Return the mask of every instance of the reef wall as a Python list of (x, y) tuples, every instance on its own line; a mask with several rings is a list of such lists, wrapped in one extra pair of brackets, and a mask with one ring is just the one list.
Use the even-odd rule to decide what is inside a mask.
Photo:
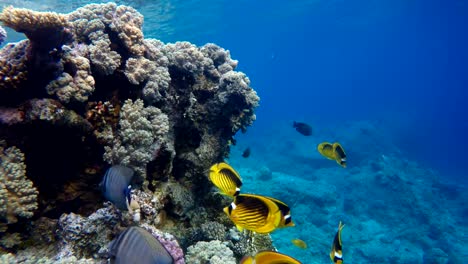
[[(233, 254), (221, 253), (223, 261), (232, 261), (258, 249), (272, 248), (269, 236), (260, 236), (255, 240), (237, 232), (221, 210), (227, 201), (212, 191), (205, 172), (211, 164), (221, 161), (229, 154), (229, 146), (236, 132), (245, 130), (255, 119), (254, 109), (258, 106), (259, 99), (246, 75), (235, 70), (238, 62), (230, 58), (230, 52), (212, 43), (199, 47), (188, 42), (164, 43), (155, 39), (145, 39), (142, 30), (143, 16), (131, 7), (110, 3), (87, 5), (68, 14), (61, 14), (6, 7), (0, 15), (0, 20), (6, 26), (25, 34), (28, 39), (15, 43), (8, 43), (0, 51), (0, 187), (0, 224), (2, 261), (6, 262), (43, 260), (61, 263), (91, 263), (103, 261), (107, 244), (124, 228), (130, 225), (147, 225), (147, 229), (173, 235), (182, 249), (207, 247), (196, 242), (205, 241), (218, 245), (223, 252), (227, 246)], [(106, 169), (113, 164), (122, 164), (135, 170), (133, 198), (138, 203), (141, 220), (136, 222), (128, 212), (118, 212), (111, 204), (105, 203), (97, 187)], [(198, 256), (191, 250), (190, 259), (208, 258)], [(5, 37), (0, 27), (0, 42)]]

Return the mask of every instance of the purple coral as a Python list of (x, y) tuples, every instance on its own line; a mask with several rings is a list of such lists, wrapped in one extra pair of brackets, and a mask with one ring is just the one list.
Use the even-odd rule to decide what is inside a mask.
[(184, 255), (183, 251), (180, 246), (176, 239), (173, 235), (166, 233), (164, 233), (160, 231), (151, 225), (143, 224), (141, 227), (145, 229), (149, 232), (163, 245), (174, 260), (174, 264), (185, 264)]

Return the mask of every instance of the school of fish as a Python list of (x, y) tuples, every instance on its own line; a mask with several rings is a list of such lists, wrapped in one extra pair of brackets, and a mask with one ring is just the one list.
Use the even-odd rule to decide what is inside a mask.
[[(212, 165), (209, 170), (208, 178), (219, 191), (223, 195), (230, 197), (232, 201), (228, 206), (224, 207), (223, 211), (240, 231), (252, 232), (262, 234), (269, 234), (277, 229), (295, 226), (291, 214), (291, 209), (286, 203), (274, 198), (257, 194), (241, 194), (242, 180), (238, 172), (228, 164), (223, 161)], [(173, 263), (173, 259), (156, 239), (144, 229), (139, 227), (129, 227), (109, 244), (110, 263), (130, 263), (137, 255), (141, 263), (151, 263), (166, 264)], [(114, 165), (107, 170), (99, 186), (105, 198), (113, 203), (119, 210), (132, 212), (134, 202), (131, 198), (131, 183), (134, 173), (132, 169), (121, 165)], [(245, 256), (239, 264), (300, 264), (301, 262), (290, 256), (274, 251), (261, 251), (253, 256)], [(346, 154), (340, 143), (321, 142), (317, 147), (318, 152), (327, 159), (334, 160), (342, 167), (346, 169)], [(332, 262), (336, 264), (343, 264), (341, 233), (344, 226), (340, 221), (338, 229), (334, 237), (329, 255)], [(312, 135), (312, 129), (309, 125), (299, 122), (294, 122), (293, 127), (300, 133), (306, 136)], [(292, 239), (292, 244), (303, 249), (307, 248), (306, 242), (300, 239)], [(250, 154), (250, 147), (246, 147), (241, 157), (247, 158)]]

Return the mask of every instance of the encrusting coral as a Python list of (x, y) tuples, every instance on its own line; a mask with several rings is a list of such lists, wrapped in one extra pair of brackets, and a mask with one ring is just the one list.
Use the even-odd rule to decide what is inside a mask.
[[(155, 39), (144, 39), (142, 28), (143, 16), (131, 7), (108, 3), (87, 5), (67, 14), (61, 14), (8, 7), (0, 14), (0, 20), (7, 26), (26, 34), (28, 40), (8, 44), (0, 50), (0, 136), (10, 148), (2, 147), (4, 157), (15, 154), (18, 166), (28, 166), (28, 179), (24, 175), (24, 170), (18, 170), (28, 187), (20, 200), (25, 202), (16, 207), (24, 212), (10, 213), (10, 209), (2, 210), (2, 217), (17, 221), (10, 215), (19, 216), (16, 226), (27, 227), (30, 223), (23, 218), (32, 217), (34, 212), (48, 221), (57, 239), (44, 242), (55, 249), (53, 253), (46, 249), (46, 259), (88, 261), (87, 257), (102, 260), (98, 253), (124, 228), (130, 225), (146, 226), (154, 235), (158, 232), (169, 232), (180, 242), (175, 248), (177, 258), (183, 263), (183, 251), (200, 240), (219, 239), (220, 247), (238, 251), (223, 259), (233, 263), (242, 256), (239, 248), (254, 241), (236, 240), (227, 233), (231, 223), (219, 221), (223, 216), (222, 201), (211, 196), (205, 169), (228, 156), (231, 139), (240, 130), (244, 131), (255, 119), (254, 109), (258, 106), (259, 99), (245, 74), (235, 71), (238, 62), (230, 57), (230, 52), (212, 43), (199, 47), (188, 42), (164, 43)], [(135, 170), (131, 192), (135, 213), (121, 212), (109, 205), (102, 209), (102, 198), (93, 187), (99, 183), (107, 167), (117, 164), (127, 166)], [(38, 242), (22, 250), (12, 249), (18, 260), (44, 247)], [(10, 199), (1, 205), (9, 209), (15, 201)], [(20, 233), (24, 241), (30, 241), (31, 233)], [(196, 228), (203, 228), (203, 234), (195, 234)], [(11, 184), (8, 177), (1, 184)]]
[(38, 208), (37, 200), (38, 192), (31, 181), (26, 176), (26, 166), (24, 162), (24, 155), (18, 148), (14, 147), (5, 148), (4, 142), (0, 142), (0, 221), (9, 223), (9, 224), (17, 222), (19, 217), (28, 218), (32, 217), (34, 212)]

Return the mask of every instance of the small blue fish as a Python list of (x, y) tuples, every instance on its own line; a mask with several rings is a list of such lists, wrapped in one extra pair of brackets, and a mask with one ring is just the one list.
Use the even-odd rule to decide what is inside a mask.
[(151, 233), (140, 227), (133, 226), (128, 228), (124, 231), (114, 240), (109, 245), (110, 263), (114, 264), (137, 263), (166, 264), (170, 264), (174, 263), (174, 260), (164, 247)]
[(114, 165), (107, 170), (99, 186), (100, 186), (105, 198), (110, 201), (118, 208), (121, 210), (128, 210), (128, 206), (131, 201), (131, 186), (129, 185), (134, 174), (134, 171), (130, 168), (120, 165)]

